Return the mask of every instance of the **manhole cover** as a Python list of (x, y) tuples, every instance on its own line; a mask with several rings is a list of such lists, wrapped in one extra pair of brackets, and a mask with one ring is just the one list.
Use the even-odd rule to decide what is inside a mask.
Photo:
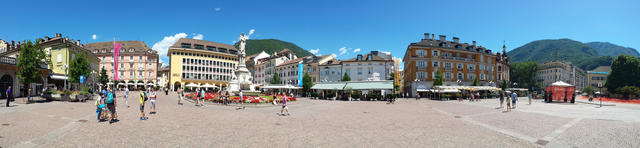
[(3, 136), (0, 136), (0, 138), (3, 138)]
[(546, 140), (539, 140), (534, 143), (544, 146), (550, 142)]
[(2, 126), (9, 126), (11, 124), (6, 123), (3, 123)]
[(275, 123), (275, 125), (280, 126), (282, 124), (278, 123)]
[(370, 113), (368, 112), (362, 112), (365, 114)]
[(461, 116), (453, 116), (456, 118), (461, 118)]
[(80, 122), (84, 123), (88, 121), (89, 120), (78, 120), (78, 122)]

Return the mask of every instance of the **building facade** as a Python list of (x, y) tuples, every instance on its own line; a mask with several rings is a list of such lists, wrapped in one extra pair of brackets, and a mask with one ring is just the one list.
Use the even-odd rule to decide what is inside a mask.
[(459, 38), (454, 36), (452, 41), (446, 40), (446, 36), (440, 35), (438, 39), (428, 33), (425, 33), (425, 38), (418, 42), (412, 43), (408, 46), (403, 59), (404, 65), (404, 82), (403, 91), (411, 96), (415, 96), (419, 90), (424, 90), (432, 88), (432, 84), (435, 79), (437, 71), (443, 73), (444, 86), (471, 85), (476, 78), (482, 86), (498, 86), (503, 80), (509, 83), (509, 61), (506, 55), (506, 46), (503, 46), (503, 54), (497, 53), (492, 53), (491, 50), (481, 46), (477, 46), (475, 40), (471, 44), (465, 43), (461, 43)]
[(597, 89), (595, 90), (599, 91), (600, 90), (598, 87), (598, 86), (602, 86), (602, 90), (605, 91), (607, 90), (605, 86), (604, 88), (604, 84), (606, 83), (606, 79), (608, 75), (611, 71), (611, 67), (609, 66), (601, 66), (589, 71), (587, 71), (587, 75), (586, 77), (587, 81), (587, 85)]
[(300, 69), (301, 64), (303, 60), (308, 57), (301, 57), (303, 58), (299, 58), (287, 61), (276, 66), (275, 69), (277, 73), (280, 78), (280, 84), (285, 84), (297, 86), (301, 83), (301, 79), (300, 75), (303, 75), (303, 73)]
[(256, 73), (257, 67), (256, 67), (258, 64), (260, 59), (263, 59), (269, 57), (270, 55), (263, 51), (262, 52), (246, 57), (245, 61), (246, 65), (246, 67), (252, 75), (254, 79), (253, 78), (253, 83), (256, 84), (257, 80), (256, 81), (257, 71)]
[(386, 80), (390, 78), (390, 75), (393, 71), (393, 67), (394, 63), (391, 57), (385, 58), (376, 55), (377, 51), (372, 51), (371, 53), (363, 55), (359, 54), (354, 58), (348, 59), (342, 61), (342, 72), (346, 73), (350, 77), (351, 81), (378, 81), (373, 79)]
[(90, 64), (92, 74), (86, 77), (87, 84), (91, 84), (97, 81), (98, 68), (101, 60), (98, 58), (80, 42), (80, 40), (75, 41), (67, 36), (63, 37), (61, 33), (56, 33), (54, 37), (45, 36), (40, 44), (49, 58), (51, 63), (48, 67), (52, 72), (49, 83), (55, 84), (59, 88), (66, 87), (70, 86), (64, 84), (68, 78), (69, 70), (69, 66), (73, 59), (74, 59), (78, 56), (83, 56), (87, 59)]
[[(17, 97), (26, 96), (26, 89), (31, 87), (32, 91), (31, 95), (36, 95), (42, 93), (42, 88), (47, 86), (49, 77), (51, 70), (48, 69), (48, 66), (43, 60), (39, 65), (38, 69), (41, 73), (41, 83), (33, 83), (26, 87), (24, 84), (20, 83), (17, 76), (19, 68), (17, 64), (18, 62), (18, 57), (20, 53), (21, 47), (21, 43), (16, 44), (13, 40), (9, 45), (8, 43), (3, 47), (5, 47), (4, 51), (0, 52), (0, 90), (5, 91), (10, 85), (13, 90), (13, 97)], [(0, 94), (0, 98), (7, 98), (5, 93)]]
[(303, 69), (304, 73), (309, 75), (312, 79), (312, 82), (315, 84), (321, 81), (320, 76), (320, 70), (319, 66), (326, 63), (326, 62), (334, 59), (336, 58), (332, 55), (323, 55), (319, 56), (311, 56), (304, 60), (303, 63), (304, 67)]
[(162, 67), (158, 69), (157, 77), (157, 81), (159, 86), (165, 88), (169, 88), (169, 75), (170, 71), (168, 67)]
[(331, 82), (339, 82), (341, 81), (343, 76), (342, 69), (342, 64), (340, 60), (335, 59), (331, 59), (325, 63), (319, 65), (319, 81), (320, 83)]
[(536, 78), (538, 83), (541, 83), (543, 87), (545, 87), (553, 83), (558, 81), (562, 81), (575, 86), (577, 90), (582, 90), (586, 85), (586, 75), (584, 71), (570, 63), (559, 61), (551, 61), (543, 64), (539, 66), (536, 72), (537, 74)]
[(271, 55), (269, 57), (258, 59), (255, 66), (255, 70), (253, 74), (254, 76), (254, 84), (259, 85), (265, 85), (270, 84), (271, 80), (272, 79), (274, 74), (278, 73), (275, 68), (279, 65), (286, 62), (297, 58), (297, 57), (293, 52), (288, 49), (284, 49)]
[[(88, 43), (85, 47), (92, 51), (101, 60), (100, 65), (100, 69), (104, 68), (107, 72), (109, 79), (109, 84), (114, 86), (115, 70), (114, 66), (118, 66), (118, 88), (129, 87), (130, 89), (147, 87), (152, 86), (157, 86), (157, 81), (159, 58), (157, 51), (151, 49), (143, 41), (115, 41), (122, 45), (119, 57), (113, 57), (113, 48), (114, 44), (113, 40), (108, 42)], [(115, 58), (118, 58), (118, 65), (114, 65)]]
[(234, 75), (234, 71), (238, 63), (238, 51), (234, 46), (210, 41), (182, 38), (169, 47), (168, 55), (170, 58), (170, 72), (169, 81), (172, 90), (176, 90), (189, 84), (203, 85), (207, 84), (214, 85), (223, 89), (228, 87), (228, 83)]

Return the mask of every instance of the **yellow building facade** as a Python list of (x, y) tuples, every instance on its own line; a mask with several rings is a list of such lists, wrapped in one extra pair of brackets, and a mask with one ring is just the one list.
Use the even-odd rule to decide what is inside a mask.
[(169, 74), (169, 82), (171, 90), (177, 90), (178, 88), (191, 87), (203, 87), (211, 85), (216, 87), (205, 87), (208, 88), (217, 88), (222, 89), (226, 88), (234, 76), (234, 71), (238, 63), (238, 52), (236, 48), (231, 45), (208, 41), (193, 39), (188, 39), (184, 38), (179, 40), (170, 47), (167, 54), (170, 58)]

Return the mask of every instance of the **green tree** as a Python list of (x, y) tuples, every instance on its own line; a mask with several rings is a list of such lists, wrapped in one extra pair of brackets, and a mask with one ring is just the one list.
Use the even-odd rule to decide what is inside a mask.
[(591, 86), (585, 86), (587, 87), (583, 88), (582, 92), (587, 93), (589, 95), (590, 95), (594, 94), (595, 90), (595, 88)]
[(310, 91), (312, 86), (313, 86), (312, 78), (307, 74), (309, 73), (305, 73), (303, 76), (303, 89), (305, 92), (309, 92)]
[(386, 79), (389, 80), (395, 80), (395, 77), (394, 72), (392, 72), (388, 75), (390, 76)]
[(529, 61), (531, 62), (523, 62), (511, 63), (510, 66), (510, 80), (513, 82), (517, 82), (519, 87), (524, 88), (530, 89), (532, 87), (536, 87), (536, 71), (538, 67), (538, 63), (533, 61)]
[(479, 83), (477, 77), (475, 78), (474, 79), (472, 86), (479, 86)]
[(501, 89), (504, 91), (506, 91), (506, 89), (508, 85), (506, 80), (503, 80), (502, 82)]
[(436, 78), (434, 82), (433, 81), (433, 86), (438, 86), (443, 85), (444, 81), (443, 83), (443, 75), (441, 71), (439, 70), (437, 70), (436, 74)]
[(608, 90), (616, 93), (620, 93), (622, 92), (617, 92), (619, 88), (626, 86), (633, 86), (640, 87), (640, 75), (637, 74), (640, 73), (640, 60), (636, 57), (631, 56), (627, 55), (620, 55), (612, 62), (611, 67), (611, 73), (607, 77), (606, 81), (605, 86)]
[(103, 66), (100, 72), (100, 74), (98, 78), (98, 82), (104, 86), (106, 86), (106, 84), (107, 84), (109, 80), (108, 81), (108, 76), (105, 68)]
[(623, 86), (625, 87), (621, 87), (617, 89), (616, 88), (616, 92), (624, 96), (625, 99), (629, 99), (632, 94), (632, 96), (636, 96), (640, 95), (640, 88), (639, 88), (635, 86)]
[(277, 72), (275, 72), (272, 78), (270, 83), (273, 84), (281, 84), (281, 80)]
[(87, 78), (90, 73), (91, 67), (90, 69), (90, 64), (87, 59), (84, 55), (78, 55), (71, 61), (69, 71), (70, 71), (69, 76), (69, 82), (72, 83), (79, 83), (80, 81), (79, 77), (82, 75), (86, 76)]
[(351, 81), (351, 80), (350, 76), (346, 73), (345, 73), (342, 79), (342, 81)]
[(38, 70), (42, 61), (42, 59), (46, 59), (46, 55), (42, 48), (39, 45), (42, 39), (36, 39), (35, 43), (30, 40), (21, 45), (21, 50), (18, 58), (17, 65), (19, 67), (17, 73), (17, 77), (20, 83), (21, 83), (25, 86), (29, 86), (29, 84), (34, 83), (38, 83), (42, 81), (42, 71)]

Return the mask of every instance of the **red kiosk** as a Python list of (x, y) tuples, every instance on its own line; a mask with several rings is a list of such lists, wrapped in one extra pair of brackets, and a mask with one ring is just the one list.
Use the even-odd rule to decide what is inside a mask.
[(552, 100), (549, 101), (554, 101), (567, 102), (571, 101), (575, 91), (575, 86), (572, 85), (561, 81), (557, 81), (548, 86), (547, 85), (546, 91), (552, 95)]

